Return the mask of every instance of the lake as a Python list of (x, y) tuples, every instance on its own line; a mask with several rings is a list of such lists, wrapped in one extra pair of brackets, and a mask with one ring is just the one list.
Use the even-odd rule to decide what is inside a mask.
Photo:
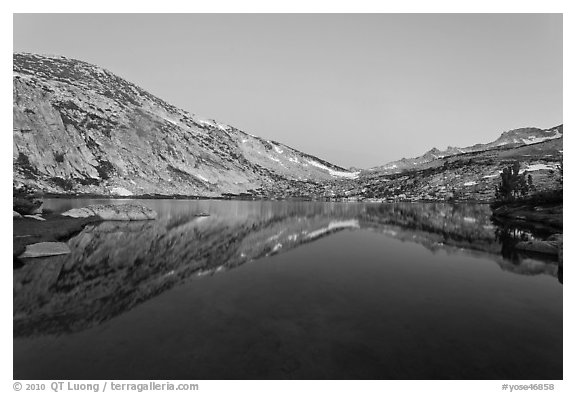
[[(527, 379), (562, 379), (562, 271), (557, 262), (540, 256), (519, 254), (513, 247), (518, 240), (548, 236), (546, 228), (529, 229), (492, 223), (488, 205), (471, 204), (415, 203), (378, 204), (271, 201), (180, 200), (137, 200), (158, 212), (158, 220), (142, 222), (105, 222), (87, 227), (68, 241), (72, 254), (27, 261), (14, 269), (14, 379)], [(44, 206), (58, 212), (95, 203), (126, 203), (126, 200), (50, 199)]]

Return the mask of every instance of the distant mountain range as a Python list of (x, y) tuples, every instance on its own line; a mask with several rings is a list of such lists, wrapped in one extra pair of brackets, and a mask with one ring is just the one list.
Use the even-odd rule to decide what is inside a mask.
[(449, 146), (447, 149), (442, 151), (436, 148), (432, 149), (421, 156), (413, 158), (404, 158), (400, 160), (391, 162), (382, 166), (371, 168), (370, 171), (377, 171), (389, 173), (398, 173), (407, 169), (413, 169), (415, 166), (424, 164), (439, 159), (466, 153), (480, 152), (495, 149), (517, 147), (534, 144), (553, 139), (563, 138), (563, 124), (555, 127), (545, 130), (533, 127), (517, 129), (503, 132), (499, 138), (492, 142), (484, 144), (476, 144), (472, 146), (461, 148)]
[(538, 171), (545, 187), (553, 187), (557, 176), (542, 172), (552, 170), (562, 159), (563, 125), (549, 129), (523, 128), (505, 132), (495, 141), (463, 148), (449, 147), (443, 152), (435, 148), (418, 157), (407, 158), (366, 170), (344, 168), (277, 142), (255, 136), (231, 126), (178, 109), (135, 85), (97, 66), (69, 58), (20, 53), (13, 55), (13, 179), (15, 187), (23, 184), (43, 192), (74, 195), (89, 194), (111, 196), (193, 196), (214, 197), (227, 196), (281, 198), (287, 197), (377, 199), (440, 199), (457, 198), (486, 200), (492, 197), (499, 170), (513, 159), (521, 160), (523, 168)]

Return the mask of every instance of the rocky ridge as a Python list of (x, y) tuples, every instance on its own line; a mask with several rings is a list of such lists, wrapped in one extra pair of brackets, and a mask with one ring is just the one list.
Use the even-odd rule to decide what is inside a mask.
[(412, 169), (419, 165), (425, 164), (435, 160), (468, 153), (478, 153), (495, 149), (507, 149), (540, 143), (546, 141), (563, 138), (563, 124), (549, 129), (541, 129), (532, 127), (516, 129), (503, 132), (499, 138), (494, 141), (483, 144), (476, 144), (472, 146), (460, 148), (450, 146), (444, 151), (434, 148), (427, 152), (421, 156), (413, 158), (404, 158), (400, 160), (391, 162), (384, 165), (368, 169), (368, 171), (390, 174)]

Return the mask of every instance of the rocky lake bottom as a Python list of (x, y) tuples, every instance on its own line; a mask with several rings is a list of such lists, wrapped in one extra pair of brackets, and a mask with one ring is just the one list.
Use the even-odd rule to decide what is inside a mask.
[[(562, 301), (562, 265), (549, 256), (519, 252), (514, 246), (518, 241), (548, 238), (554, 231), (544, 227), (527, 228), (493, 222), (489, 206), (478, 204), (416, 203), (336, 203), (273, 201), (179, 200), (137, 200), (159, 213), (156, 221), (89, 223), (66, 242), (71, 251), (67, 255), (30, 259), (14, 265), (14, 379), (500, 379), (562, 379)], [(126, 200), (48, 199), (44, 206), (56, 212), (99, 203), (126, 203)]]

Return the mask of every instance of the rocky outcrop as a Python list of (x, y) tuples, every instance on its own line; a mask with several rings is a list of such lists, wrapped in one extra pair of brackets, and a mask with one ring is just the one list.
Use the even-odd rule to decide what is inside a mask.
[(22, 215), (29, 216), (36, 215), (42, 213), (43, 209), (42, 207), (43, 203), (42, 199), (38, 198), (34, 191), (22, 183), (17, 182), (13, 182), (13, 204), (14, 218), (21, 218)]
[(35, 258), (69, 254), (70, 250), (66, 243), (56, 242), (40, 242), (42, 243), (37, 243), (26, 246), (25, 252), (19, 256), (21, 258)]
[(76, 218), (81, 218), (96, 217), (103, 220), (116, 221), (129, 221), (152, 220), (157, 218), (157, 213), (151, 209), (144, 206), (132, 204), (124, 204), (120, 205), (91, 205), (86, 207), (73, 209), (66, 211), (61, 215)]

